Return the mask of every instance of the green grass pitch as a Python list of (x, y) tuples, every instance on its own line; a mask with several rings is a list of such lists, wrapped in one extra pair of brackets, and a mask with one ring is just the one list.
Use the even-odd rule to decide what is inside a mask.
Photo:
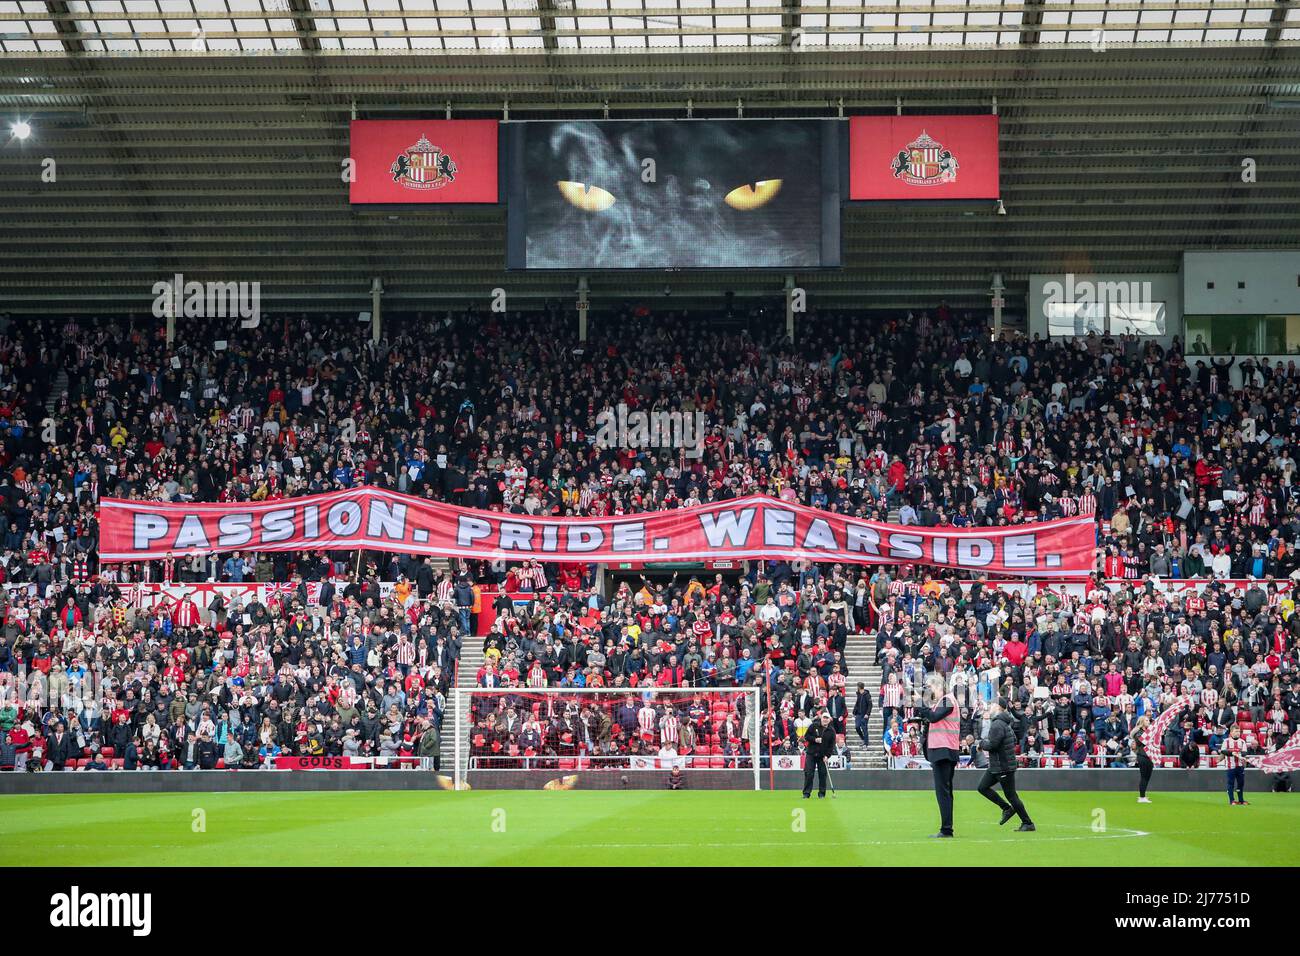
[(1250, 793), (1251, 806), (1233, 808), (1222, 793), (1157, 793), (1151, 805), (1138, 805), (1132, 792), (1024, 792), (1039, 832), (1017, 833), (1013, 822), (999, 828), (996, 808), (971, 791), (956, 794), (957, 840), (928, 839), (937, 828), (937, 812), (930, 792), (842, 791), (837, 798), (803, 800), (797, 792), (639, 791), (344, 792), (0, 796), (0, 866), (493, 865), (999, 865), (1214, 866), (1300, 865), (1300, 798), (1290, 794)]

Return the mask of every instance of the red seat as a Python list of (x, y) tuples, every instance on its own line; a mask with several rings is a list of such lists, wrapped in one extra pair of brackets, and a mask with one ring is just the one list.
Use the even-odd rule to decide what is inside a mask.
[(559, 769), (566, 770), (573, 770), (576, 766), (576, 760), (572, 758), (560, 758), (558, 762)]
[(110, 747), (104, 747), (101, 751), (102, 756), (107, 760), (113, 759), (115, 752), (114, 748)]
[(124, 758), (114, 758), (110, 763), (110, 768), (114, 770), (122, 770), (124, 767)]
[(220, 770), (226, 768), (224, 758), (218, 758), (216, 765), (216, 769)]

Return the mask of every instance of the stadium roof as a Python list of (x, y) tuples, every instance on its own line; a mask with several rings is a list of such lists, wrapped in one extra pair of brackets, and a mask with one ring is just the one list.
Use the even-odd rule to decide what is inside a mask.
[(788, 4), (743, 0), (5, 0), (0, 3), (0, 52), (186, 52), (201, 38), (208, 51), (269, 52), (305, 49), (331, 51), (549, 52), (558, 50), (635, 52), (695, 49), (789, 47), (792, 42), (809, 50), (848, 48), (1014, 46), (1093, 41), (1095, 30), (1105, 31), (1107, 43), (1252, 42), (1265, 40), (1271, 31), (1284, 40), (1300, 39), (1300, 22), (1287, 4), (1264, 0), (901, 0), (809, 0)]
[[(416, 116), (625, 118), (639, 116), (829, 116), (873, 113), (1000, 112), (1005, 217), (991, 205), (850, 206), (844, 214), (844, 269), (797, 276), (814, 299), (883, 307), (986, 302), (991, 273), (1003, 272), (1013, 304), (1031, 272), (1176, 272), (1183, 248), (1300, 248), (1300, 6), (1293, 0), (1189, 0), (945, 2), (918, 0), (786, 4), (593, 0), (0, 0), (0, 311), (148, 311), (153, 283), (178, 271), (196, 279), (261, 281), (264, 308), (364, 309), (373, 277), (384, 279), (386, 308), (483, 300), (498, 285), (521, 295), (571, 295), (573, 274), (504, 272), (504, 208), (352, 209), (339, 174), (351, 118)], [(675, 302), (694, 292), (779, 290), (781, 275), (705, 271), (671, 275)], [(593, 297), (653, 295), (664, 290), (663, 273), (592, 275)], [(15, 118), (31, 119), (34, 133), (27, 141), (7, 140), (3, 130)], [(57, 181), (41, 181), (47, 158), (57, 160)], [(1241, 181), (1245, 159), (1255, 161), (1256, 182)]]

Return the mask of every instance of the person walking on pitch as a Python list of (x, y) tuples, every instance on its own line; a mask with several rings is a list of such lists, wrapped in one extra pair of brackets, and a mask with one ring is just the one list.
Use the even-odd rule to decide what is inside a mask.
[(1143, 738), (1150, 723), (1150, 718), (1145, 715), (1138, 719), (1130, 735), (1130, 744), (1136, 759), (1136, 764), (1140, 772), (1139, 803), (1151, 803), (1150, 799), (1146, 796), (1154, 765), (1148, 754)]
[[(1015, 750), (1017, 737), (1014, 722), (1007, 708), (1007, 703), (1004, 698), (990, 706), (990, 725), (987, 738), (980, 740), (979, 748), (988, 752), (988, 766), (978, 787), (979, 793), (999, 807), (1003, 813), (998, 825), (1004, 825), (1014, 816), (1019, 816), (1021, 823), (1018, 832), (1031, 832), (1037, 830), (1016, 791), (1014, 779), (1017, 766)], [(1000, 784), (1005, 795), (1005, 800), (994, 791), (995, 784)]]
[(828, 771), (825, 760), (834, 752), (836, 737), (829, 711), (823, 707), (804, 734), (805, 754), (803, 798), (810, 798), (813, 781), (814, 768), (818, 775), (818, 798), (826, 797)]
[(924, 753), (932, 768), (936, 799), (940, 810), (941, 824), (939, 832), (932, 836), (939, 838), (950, 838), (954, 837), (953, 822), (953, 778), (960, 751), (960, 715), (956, 699), (947, 689), (944, 677), (933, 673), (926, 681), (926, 701), (922, 701), (921, 695), (914, 695), (914, 713), (927, 724), (923, 741)]
[[(1234, 724), (1229, 731), (1229, 735), (1221, 745), (1221, 755), (1224, 760), (1228, 798), (1230, 805), (1247, 805), (1244, 796), (1246, 742), (1242, 739), (1240, 726)], [(1234, 800), (1234, 789), (1237, 796)]]

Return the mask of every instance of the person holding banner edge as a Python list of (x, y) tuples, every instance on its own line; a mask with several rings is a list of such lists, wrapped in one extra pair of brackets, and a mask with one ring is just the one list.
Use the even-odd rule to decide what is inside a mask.
[(953, 778), (958, 761), (960, 748), (960, 715), (956, 698), (949, 692), (942, 674), (931, 674), (926, 680), (926, 704), (919, 693), (913, 696), (915, 714), (926, 723), (923, 741), (923, 748), (926, 758), (930, 762), (934, 778), (935, 793), (941, 816), (940, 830), (931, 836), (938, 838), (953, 838)]

